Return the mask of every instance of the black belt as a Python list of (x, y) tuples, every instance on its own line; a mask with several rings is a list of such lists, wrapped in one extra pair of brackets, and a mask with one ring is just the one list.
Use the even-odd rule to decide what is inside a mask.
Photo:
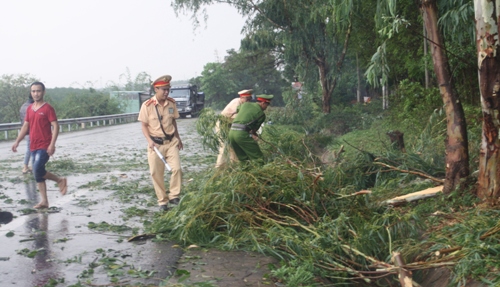
[(245, 131), (249, 131), (249, 129), (245, 124), (241, 124), (233, 123), (231, 126), (231, 130)]
[(150, 136), (150, 137), (153, 141), (154, 143), (159, 144), (164, 144), (165, 141), (171, 141), (173, 139), (174, 135), (175, 134), (170, 134), (172, 135), (168, 135), (165, 137), (156, 137)]

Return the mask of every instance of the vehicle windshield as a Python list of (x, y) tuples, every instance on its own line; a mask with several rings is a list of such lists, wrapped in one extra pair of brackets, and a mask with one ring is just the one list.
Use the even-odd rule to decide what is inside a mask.
[(176, 99), (181, 98), (189, 98), (190, 92), (190, 90), (188, 89), (172, 89), (170, 92), (169, 96)]

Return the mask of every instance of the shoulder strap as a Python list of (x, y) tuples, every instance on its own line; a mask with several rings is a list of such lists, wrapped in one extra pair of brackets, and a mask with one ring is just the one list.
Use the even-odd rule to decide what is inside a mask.
[(169, 138), (167, 137), (171, 137), (169, 135), (168, 136), (164, 130), (162, 123), (162, 117), (159, 113), (157, 106), (158, 105), (155, 105), (155, 109), (157, 114), (161, 129), (165, 136), (165, 137)]
[(244, 125), (248, 126), (256, 122), (261, 119), (261, 118), (265, 116), (264, 112), (261, 116), (246, 124)]

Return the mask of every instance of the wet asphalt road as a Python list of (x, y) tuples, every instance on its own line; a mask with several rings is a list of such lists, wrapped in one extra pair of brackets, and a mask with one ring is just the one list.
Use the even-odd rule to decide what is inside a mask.
[[(116, 233), (111, 231), (97, 231), (88, 227), (90, 222), (98, 223), (104, 221), (110, 224), (141, 228), (144, 220), (149, 220), (157, 213), (157, 206), (150, 203), (155, 201), (155, 193), (138, 196), (136, 200), (124, 203), (116, 199), (109, 188), (102, 188), (95, 182), (135, 183), (138, 187), (151, 185), (145, 153), (146, 143), (141, 132), (139, 123), (126, 124), (60, 134), (56, 146), (56, 152), (51, 161), (71, 160), (80, 164), (94, 164), (102, 163), (106, 170), (74, 173), (70, 170), (65, 171), (68, 181), (68, 195), (61, 196), (54, 182), (47, 181), (49, 201), (54, 210), (24, 215), (22, 211), (35, 205), (39, 199), (33, 176), (21, 174), (25, 143), (21, 143), (16, 154), (10, 151), (13, 141), (0, 142), (0, 210), (11, 212), (15, 218), (7, 224), (0, 224), (0, 286), (43, 286), (55, 279), (58, 284), (52, 286), (69, 286), (82, 282), (94, 284), (108, 284), (116, 282), (158, 284), (173, 273), (176, 263), (183, 251), (172, 243), (150, 241), (126, 242), (131, 232)], [(195, 119), (182, 119), (177, 122), (184, 146), (180, 156), (194, 154), (204, 157), (194, 127)], [(124, 219), (122, 210), (132, 206), (147, 209), (148, 213), (141, 218)], [(200, 168), (199, 165), (189, 165), (182, 162), (184, 172)], [(122, 169), (125, 162), (131, 162), (130, 168)], [(87, 202), (92, 204), (81, 204), (83, 198)]]

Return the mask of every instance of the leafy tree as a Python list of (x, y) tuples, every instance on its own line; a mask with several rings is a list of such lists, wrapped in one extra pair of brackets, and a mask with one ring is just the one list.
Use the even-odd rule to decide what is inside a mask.
[(441, 94), (443, 102), (447, 120), (446, 157), (446, 172), (443, 193), (450, 193), (459, 183), (460, 179), (469, 175), (468, 137), (467, 133), (465, 115), (461, 102), (453, 84), (447, 55), (444, 46), (444, 39), (438, 27), (438, 10), (436, 0), (426, 0), (421, 2), (421, 9), (423, 12), (424, 25), (431, 42), (431, 51), (434, 68)]
[[(207, 100), (212, 106), (223, 107), (231, 100), (237, 96), (237, 91), (245, 89), (254, 89), (254, 94), (261, 94), (263, 93), (276, 95), (272, 105), (283, 105), (282, 92), (282, 88), (288, 84), (283, 78), (280, 72), (276, 69), (275, 58), (269, 51), (259, 50), (252, 51), (244, 50), (238, 52), (233, 49), (227, 51), (228, 55), (225, 58), (223, 63), (210, 63), (206, 64), (199, 80), (201, 84), (201, 89), (207, 96)], [(195, 79), (190, 80), (194, 83)]]
[(122, 113), (124, 109), (119, 100), (115, 98), (111, 98), (109, 94), (104, 92), (100, 92), (90, 89), (83, 92), (67, 94), (61, 101), (53, 101), (53, 105), (57, 112), (59, 118), (74, 118), (96, 116), (117, 114)]
[(231, 98), (231, 95), (234, 95), (237, 90), (238, 86), (233, 81), (229, 72), (224, 68), (222, 63), (208, 63), (204, 65), (204, 69), (201, 74), (202, 75), (201, 82), (201, 90), (205, 92), (207, 104), (222, 106), (227, 100)]
[(20, 115), (19, 110), (23, 103), (28, 99), (30, 92), (30, 84), (39, 80), (27, 74), (15, 75), (11, 74), (9, 75), (2, 75), (0, 79), (0, 122), (5, 123), (17, 122), (20, 121)]
[[(438, 26), (439, 13), (437, 5), (437, 0), (424, 0), (419, 2), (423, 17), (424, 26), (427, 33), (431, 48), (432, 61), (434, 66), (434, 70), (442, 99), (447, 121), (447, 136), (445, 144), (446, 152), (446, 172), (443, 193), (450, 193), (459, 183), (460, 179), (469, 175), (469, 166), (468, 139), (466, 126), (465, 115), (462, 104), (454, 87), (451, 74), (443, 36)], [(388, 11), (394, 20), (392, 28), (387, 29), (388, 33), (393, 33), (396, 29), (400, 17), (395, 17), (396, 13), (396, 0), (386, 0)]]
[[(247, 30), (251, 32), (262, 30), (268, 31), (286, 47), (283, 51), (286, 57), (295, 58), (298, 67), (316, 67), (317, 73), (309, 73), (302, 75), (302, 78), (314, 78), (314, 83), (319, 79), (322, 92), (322, 109), (324, 113), (330, 113), (330, 101), (345, 57), (351, 31), (351, 19), (354, 1), (340, 1), (334, 0), (327, 2), (309, 2), (298, 0), (285, 1), (275, 0), (261, 1), (257, 3), (250, 0), (232, 0), (225, 2), (237, 8), (242, 15), (254, 17), (248, 21)], [(202, 5), (216, 4), (217, 0), (175, 0), (173, 3), (174, 9), (179, 10), (185, 9), (192, 10), (196, 16)]]
[[(283, 78), (281, 74), (276, 68), (276, 59), (271, 53), (265, 50), (256, 50), (250, 51), (243, 49), (239, 52), (232, 50), (227, 51), (229, 55), (225, 58), (225, 62), (223, 66), (228, 72), (233, 82), (237, 85), (239, 90), (249, 88), (254, 89), (254, 94), (272, 94), (276, 97), (273, 100), (273, 106), (279, 105), (283, 105), (282, 88), (288, 84)], [(235, 94), (233, 91), (230, 99), (234, 98)]]
[(121, 83), (114, 83), (114, 82), (109, 85), (109, 89), (115, 90), (134, 91), (149, 91), (151, 84), (151, 76), (145, 72), (141, 72), (133, 78), (129, 68), (127, 67), (125, 72), (119, 76)]

